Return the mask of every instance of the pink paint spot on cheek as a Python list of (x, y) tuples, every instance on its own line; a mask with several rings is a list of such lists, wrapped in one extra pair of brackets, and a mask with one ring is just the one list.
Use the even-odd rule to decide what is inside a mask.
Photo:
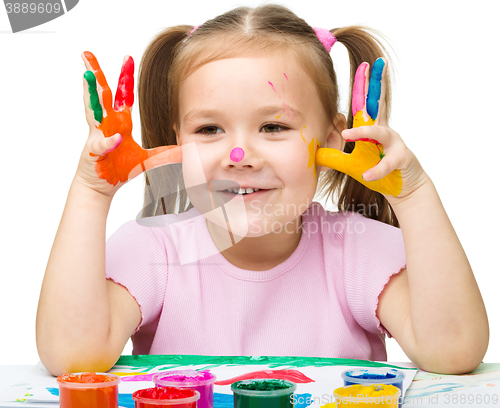
[(288, 81), (288, 78), (286, 74), (284, 73), (283, 73), (287, 81)]
[(237, 147), (233, 149), (230, 154), (230, 159), (235, 162), (238, 162), (242, 160), (244, 156), (244, 152), (242, 148)]
[(276, 91), (273, 85), (269, 80), (268, 82), (271, 86), (274, 92), (276, 93)]
[(282, 90), (284, 94), (285, 92), (284, 85), (282, 85)]

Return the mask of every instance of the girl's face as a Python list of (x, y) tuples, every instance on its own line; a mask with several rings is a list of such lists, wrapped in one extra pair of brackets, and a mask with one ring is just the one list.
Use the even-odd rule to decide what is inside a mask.
[[(236, 182), (239, 186), (266, 189), (239, 199), (243, 205), (238, 213), (231, 212), (229, 220), (232, 226), (248, 227), (246, 237), (256, 237), (286, 229), (290, 234), (296, 231), (298, 217), (307, 209), (315, 194), (319, 170), (314, 165), (314, 155), (318, 145), (324, 147), (327, 139), (329, 147), (340, 148), (340, 136), (328, 122), (313, 82), (292, 58), (277, 57), (232, 58), (215, 61), (202, 66), (186, 79), (180, 86), (180, 128), (176, 131), (181, 145), (195, 143), (205, 178), (210, 186), (210, 210), (214, 207), (214, 202), (228, 202), (236, 197), (229, 192), (219, 190), (216, 180), (228, 180)], [(192, 174), (185, 176), (195, 167), (194, 160), (183, 154), (184, 177), (193, 178)], [(208, 212), (200, 209), (200, 196), (192, 197), (194, 189), (188, 189), (188, 195), (196, 208), (203, 213)], [(239, 162), (231, 159), (231, 152), (236, 148), (242, 149), (245, 155)]]

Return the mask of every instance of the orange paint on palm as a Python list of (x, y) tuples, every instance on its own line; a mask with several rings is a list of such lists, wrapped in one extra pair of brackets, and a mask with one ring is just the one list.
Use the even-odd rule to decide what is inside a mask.
[[(119, 181), (123, 183), (129, 180), (129, 176), (132, 170), (141, 164), (142, 171), (146, 170), (144, 162), (153, 156), (164, 151), (178, 147), (179, 146), (164, 146), (150, 150), (146, 150), (136, 143), (132, 136), (132, 123), (130, 107), (124, 105), (122, 110), (117, 112), (113, 109), (112, 102), (112, 94), (104, 75), (94, 55), (89, 52), (85, 52), (84, 54), (91, 67), (96, 78), (96, 81), (101, 88), (101, 94), (103, 113), (103, 118), (101, 123), (97, 127), (105, 137), (110, 137), (118, 133), (122, 136), (122, 140), (117, 147), (108, 153), (104, 154), (97, 159), (95, 167), (98, 177), (104, 179), (109, 183), (116, 186)], [(171, 161), (181, 161), (180, 150), (176, 156), (172, 156)], [(90, 155), (95, 157), (95, 154), (90, 153)]]

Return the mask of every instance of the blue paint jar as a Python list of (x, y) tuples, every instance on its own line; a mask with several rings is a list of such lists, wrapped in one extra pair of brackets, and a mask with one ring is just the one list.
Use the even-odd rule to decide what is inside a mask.
[(401, 390), (401, 396), (397, 407), (401, 408), (403, 397), (403, 382), (406, 376), (404, 372), (396, 369), (386, 368), (369, 368), (365, 369), (352, 369), (344, 371), (341, 375), (344, 381), (344, 386), (347, 386), (355, 384), (369, 385), (376, 384), (386, 384), (395, 386)]

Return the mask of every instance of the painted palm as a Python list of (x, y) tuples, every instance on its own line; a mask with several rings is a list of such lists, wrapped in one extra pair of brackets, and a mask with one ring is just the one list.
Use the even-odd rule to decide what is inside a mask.
[[(95, 166), (96, 174), (102, 179), (115, 186), (120, 182), (124, 183), (140, 174), (144, 171), (154, 167), (164, 162), (181, 162), (181, 151), (178, 146), (163, 146), (152, 149), (144, 149), (133, 140), (132, 133), (132, 125), (131, 110), (134, 100), (134, 61), (129, 55), (125, 58), (120, 75), (114, 103), (112, 93), (96, 58), (91, 52), (84, 52), (85, 61), (88, 71), (85, 72), (84, 77), (87, 82), (90, 96), (89, 107), (92, 111), (95, 120), (94, 127), (101, 131), (104, 137), (110, 137), (118, 133), (122, 136), (122, 140), (114, 148), (107, 151), (97, 159)], [(174, 148), (169, 155), (156, 156)], [(95, 157), (94, 153), (88, 153)]]
[[(348, 154), (334, 148), (319, 148), (316, 153), (316, 165), (329, 167), (347, 174), (372, 190), (389, 195), (398, 196), (402, 190), (403, 182), (400, 170), (395, 170), (379, 180), (371, 181), (365, 181), (361, 175), (378, 164), (384, 156), (383, 145), (374, 139), (358, 139), (352, 152)], [(375, 61), (368, 84), (368, 77), (369, 63), (363, 62), (356, 71), (353, 90), (352, 107), (354, 117), (353, 124), (354, 128), (365, 126), (377, 125), (381, 122), (385, 123), (385, 65), (384, 59), (380, 58)]]

